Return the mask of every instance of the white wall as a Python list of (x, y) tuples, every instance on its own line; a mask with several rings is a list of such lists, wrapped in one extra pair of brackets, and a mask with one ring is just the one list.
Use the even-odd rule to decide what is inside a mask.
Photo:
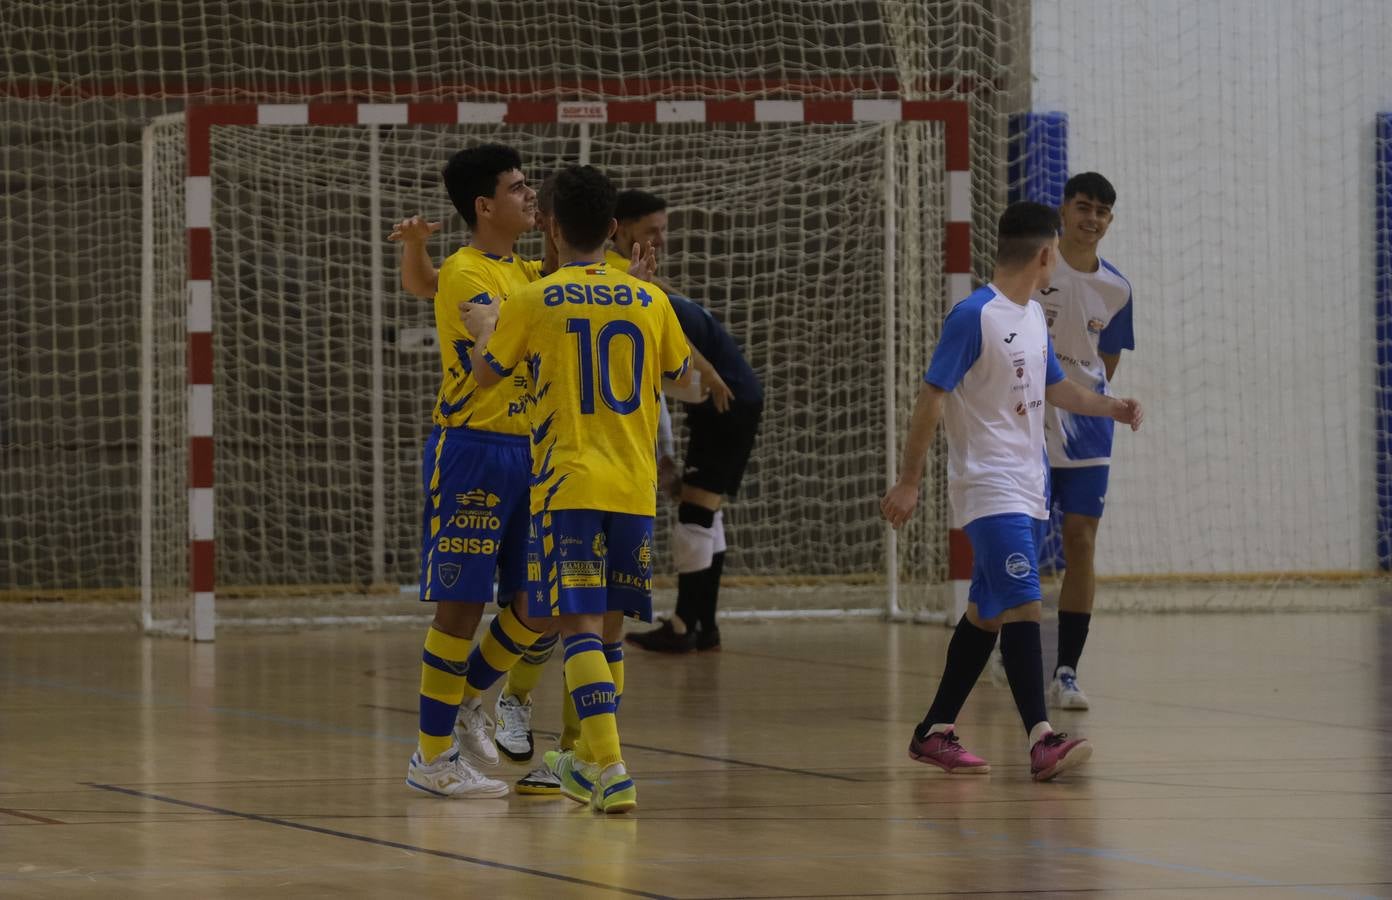
[(1107, 514), (1099, 541), (1098, 570), (1107, 573), (1250, 572), (1285, 570), (1369, 570), (1374, 566), (1372, 423), (1372, 128), (1375, 113), (1392, 110), (1392, 3), (1387, 0), (1033, 0), (1034, 110), (1065, 110), (1070, 116), (1070, 171), (1098, 170), (1118, 187), (1116, 220), (1101, 249), (1135, 285), (1137, 352), (1124, 356), (1116, 388), (1148, 403), (1148, 421), (1140, 434), (1119, 434)]

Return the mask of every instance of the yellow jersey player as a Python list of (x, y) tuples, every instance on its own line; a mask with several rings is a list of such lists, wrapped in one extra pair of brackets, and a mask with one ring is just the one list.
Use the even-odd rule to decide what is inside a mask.
[[(432, 416), (435, 425), (423, 449), (422, 482), (425, 496), (420, 571), (420, 600), (435, 603), (435, 615), (424, 644), (420, 690), (418, 748), (408, 765), (407, 784), (429, 794), (448, 797), (499, 797), (509, 792), (506, 783), (484, 777), (467, 760), (490, 766), (499, 762), (480, 697), (541, 635), (525, 614), (530, 464), (524, 378), (514, 378), (495, 390), (480, 391), (469, 353), (475, 342), (460, 313), (461, 303), (497, 307), (504, 297), (538, 277), (536, 265), (513, 256), (514, 242), (534, 225), (536, 194), (527, 184), (516, 150), (490, 143), (455, 153), (442, 174), (451, 201), (472, 231), (471, 243), (450, 256), (439, 273), (434, 308), (443, 375)], [(486, 603), (493, 598), (495, 577), (500, 596), (517, 598), (501, 611), (475, 645), (470, 644)]]
[(615, 189), (607, 177), (592, 167), (569, 167), (557, 175), (550, 235), (559, 252), (559, 270), (517, 292), (500, 308), (470, 306), (465, 315), (479, 343), (470, 351), (479, 385), (507, 384), (513, 373), (525, 367), (529, 381), (527, 407), (532, 443), (531, 531), (529, 612), (536, 618), (555, 617), (564, 640), (566, 679), (579, 714), (581, 738), (576, 750), (547, 754), (566, 796), (605, 812), (624, 812), (636, 807), (636, 788), (623, 763), (615, 715), (622, 690), (622, 667), (608, 664), (601, 635), (617, 640), (623, 613), (651, 620), (652, 534), (657, 475), (654, 453), (662, 378), (684, 380), (690, 352), (668, 298), (659, 288), (606, 264), (602, 248), (614, 229)]

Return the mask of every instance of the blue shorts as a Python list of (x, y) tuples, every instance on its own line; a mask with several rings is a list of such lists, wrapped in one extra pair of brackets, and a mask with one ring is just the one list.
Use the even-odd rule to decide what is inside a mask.
[(1051, 468), (1052, 502), (1057, 504), (1064, 514), (1074, 514), (1098, 518), (1102, 517), (1109, 476), (1109, 464), (1083, 467)]
[(447, 428), (436, 425), (424, 447), (422, 473), (425, 498), (422, 525), (420, 600), (486, 602), (492, 600), (495, 576), (500, 595), (525, 590), (530, 478), (530, 452), (528, 436), (499, 434), (461, 427)]
[(994, 619), (1006, 610), (1042, 599), (1037, 563), (1037, 549), (1041, 544), (1047, 520), (1038, 520), (1023, 514), (1001, 514), (975, 519), (964, 527), (973, 551), (973, 571), (968, 600), (978, 606), (978, 613), (982, 619)]
[(652, 618), (651, 594), (653, 545), (653, 517), (588, 509), (552, 510), (533, 516), (528, 559), (530, 616), (539, 618), (569, 614), (598, 614), (619, 610), (648, 623)]

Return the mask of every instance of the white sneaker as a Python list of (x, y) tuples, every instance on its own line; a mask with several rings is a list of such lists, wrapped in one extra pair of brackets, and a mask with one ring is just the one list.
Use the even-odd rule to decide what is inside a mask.
[(1089, 701), (1077, 683), (1077, 677), (1074, 669), (1065, 666), (1059, 668), (1047, 691), (1049, 704), (1053, 707), (1058, 709), (1089, 710)]
[(418, 748), (410, 760), (406, 782), (410, 786), (425, 793), (441, 797), (467, 799), (471, 798), (488, 799), (505, 797), (509, 792), (508, 785), (504, 782), (486, 777), (463, 760), (457, 750), (451, 749), (427, 765), (423, 760)]
[(460, 753), (479, 765), (487, 767), (496, 766), (500, 761), (491, 736), (493, 722), (483, 709), (481, 702), (475, 701), (473, 705), (466, 703), (461, 705), (453, 731), (455, 743)]
[(1000, 650), (997, 646), (992, 652), (987, 663), (986, 674), (993, 685), (999, 687), (1008, 686), (1008, 677), (1003, 662), (1003, 658)]
[(534, 742), (530, 725), (533, 707), (531, 697), (524, 703), (512, 694), (500, 691), (495, 708), (497, 725), (494, 735), (494, 741), (498, 749), (511, 760), (517, 762), (531, 761), (534, 754)]

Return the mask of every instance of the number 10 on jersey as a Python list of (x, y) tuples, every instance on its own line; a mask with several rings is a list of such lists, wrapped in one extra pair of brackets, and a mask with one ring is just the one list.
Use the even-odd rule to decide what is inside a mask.
[[(626, 415), (635, 411), (640, 406), (644, 355), (644, 344), (642, 332), (636, 323), (626, 320), (612, 320), (600, 326), (597, 333), (592, 336), (592, 322), (585, 318), (569, 318), (566, 323), (566, 331), (576, 337), (580, 387), (580, 405), (582, 414), (594, 414), (596, 388), (605, 405), (616, 413)], [(614, 342), (620, 338), (626, 338), (631, 348), (631, 376), (628, 380), (629, 390), (626, 397), (618, 397), (613, 383), (611, 361)]]

